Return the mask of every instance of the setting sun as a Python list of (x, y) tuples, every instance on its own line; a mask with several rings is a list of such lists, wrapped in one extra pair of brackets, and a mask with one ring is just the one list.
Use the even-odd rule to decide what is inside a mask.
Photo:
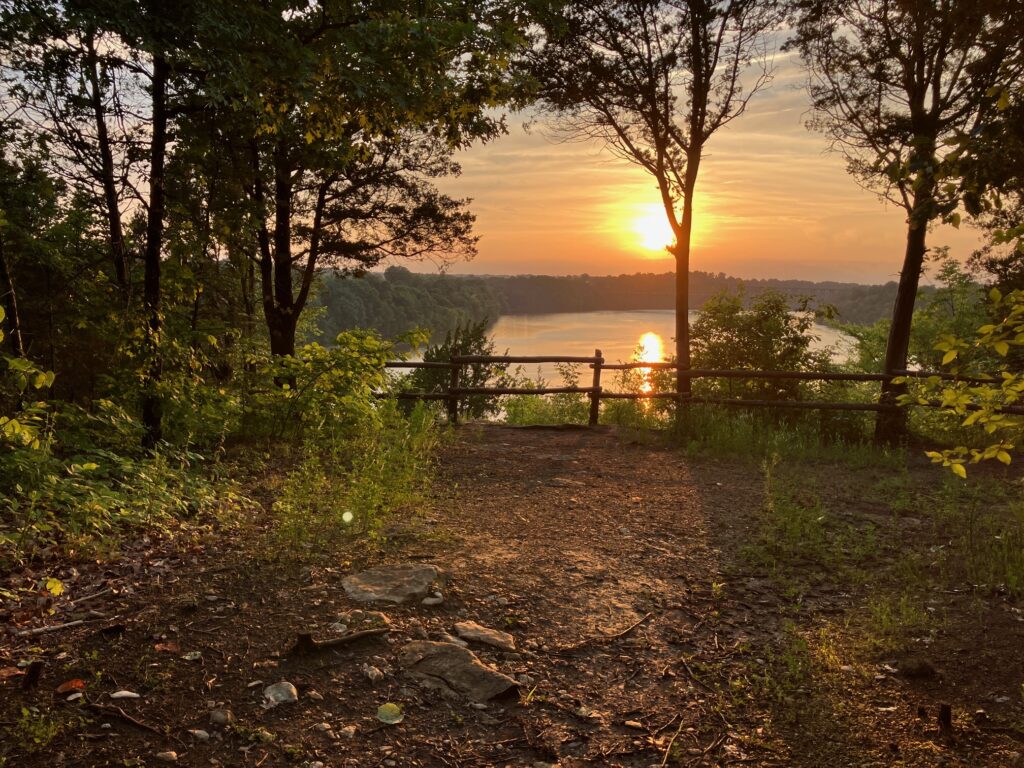
[(663, 209), (657, 205), (643, 206), (632, 221), (632, 231), (638, 237), (639, 245), (646, 250), (662, 252), (675, 241), (675, 235)]

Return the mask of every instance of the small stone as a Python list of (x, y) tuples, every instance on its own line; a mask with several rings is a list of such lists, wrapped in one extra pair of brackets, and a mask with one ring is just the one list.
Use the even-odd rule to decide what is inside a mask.
[(100, 729), (108, 730), (112, 729), (112, 725), (110, 723), (106, 722), (100, 725)]
[(68, 696), (66, 699), (67, 702), (72, 702), (83, 698), (83, 694), (80, 692), (75, 692)]
[(298, 702), (298, 691), (292, 683), (286, 681), (282, 681), (266, 687), (263, 692), (265, 700), (264, 707), (268, 709), (282, 704)]
[(521, 685), (528, 687), (535, 685), (535, 679), (531, 675), (523, 673), (518, 675), (517, 679)]
[(225, 726), (234, 722), (235, 720), (233, 713), (230, 709), (216, 709), (210, 712), (210, 723), (217, 726)]
[(331, 725), (326, 722), (322, 722), (315, 725), (315, 730), (316, 730), (322, 733), (329, 733), (332, 729)]
[(206, 742), (210, 740), (210, 734), (206, 730), (198, 729), (193, 730), (188, 730), (188, 733), (196, 740), (202, 742)]
[(110, 699), (137, 699), (141, 698), (140, 694), (127, 690), (119, 690), (110, 694)]
[(443, 604), (444, 600), (443, 596), (438, 594), (434, 594), (424, 598), (420, 601), (423, 606), (435, 606)]
[(513, 636), (507, 633), (489, 628), (472, 621), (456, 623), (455, 628), (457, 635), (465, 640), (473, 641), (493, 646), (506, 651), (515, 651), (515, 641)]
[(426, 629), (422, 623), (418, 621), (412, 621), (408, 626), (408, 631), (411, 636), (416, 639), (427, 640), (429, 637)]
[(384, 678), (384, 672), (377, 667), (369, 664), (364, 664), (362, 667), (362, 671), (366, 678), (374, 684)]
[(315, 690), (311, 690), (306, 693), (307, 697), (313, 700), (323, 702), (324, 698), (322, 694)]
[(178, 758), (178, 754), (173, 751), (162, 752), (156, 753), (155, 758), (158, 760), (165, 762), (177, 762)]
[(344, 727), (339, 731), (340, 735), (348, 739), (353, 739), (357, 734), (359, 728), (355, 725), (349, 725)]
[(624, 726), (626, 727), (643, 730), (644, 728), (643, 724), (637, 721), (633, 720), (628, 720), (624, 722)]

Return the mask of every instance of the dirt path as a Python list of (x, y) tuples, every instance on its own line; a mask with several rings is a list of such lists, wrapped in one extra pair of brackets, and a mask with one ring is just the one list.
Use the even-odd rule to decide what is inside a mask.
[[(764, 500), (762, 478), (750, 463), (695, 461), (654, 446), (631, 443), (608, 431), (519, 429), (469, 426), (444, 452), (432, 510), (391, 530), (387, 545), (375, 551), (355, 546), (348, 560), (301, 566), (210, 537), (186, 551), (141, 553), (134, 565), (92, 572), (95, 589), (107, 585), (111, 594), (88, 605), (110, 619), (81, 627), (4, 642), (0, 668), (34, 655), (45, 660), (39, 685), (23, 692), (19, 677), (0, 681), (7, 766), (162, 765), (156, 754), (173, 752), (181, 765), (465, 766), (856, 765), (1013, 765), (1012, 735), (973, 729), (960, 713), (971, 704), (954, 700), (958, 732), (952, 743), (937, 734), (931, 709), (954, 693), (936, 682), (915, 682), (867, 669), (838, 693), (834, 682), (853, 668), (816, 681), (806, 647), (793, 643), (795, 621), (846, 611), (852, 598), (824, 583), (795, 600), (780, 585), (746, 565), (742, 547), (755, 539)], [(341, 584), (345, 576), (366, 566), (402, 562), (430, 563), (450, 574), (443, 605), (376, 606), (392, 621), (391, 633), (313, 655), (286, 655), (298, 632), (329, 639), (340, 614), (363, 607), (347, 598)], [(420, 637), (439, 638), (465, 619), (513, 634), (518, 648), (513, 652), (472, 644), (480, 660), (521, 682), (517, 695), (479, 705), (417, 685), (398, 663), (399, 649)], [(263, 686), (283, 679), (297, 686), (299, 701), (265, 710), (261, 705)], [(387, 727), (374, 718), (379, 706), (389, 701), (404, 707), (403, 723)], [(71, 703), (52, 691), (70, 678), (85, 681), (85, 696)], [(233, 726), (210, 725), (213, 710), (232, 710)], [(109, 699), (120, 688), (141, 694), (139, 699)], [(368, 666), (384, 674), (371, 681)]]

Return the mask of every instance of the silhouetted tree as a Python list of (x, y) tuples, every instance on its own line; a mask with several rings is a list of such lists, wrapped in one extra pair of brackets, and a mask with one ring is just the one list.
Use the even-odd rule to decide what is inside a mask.
[[(776, 3), (763, 0), (692, 0), (686, 1), (602, 0), (571, 3), (546, 20), (547, 39), (536, 60), (544, 103), (561, 121), (556, 128), (572, 139), (598, 139), (616, 154), (652, 174), (676, 241), (669, 247), (676, 260), (676, 346), (679, 365), (689, 367), (689, 267), (696, 187), (704, 147), (712, 135), (744, 112), (751, 98), (770, 78), (767, 32), (777, 24)], [(690, 392), (690, 378), (679, 375), (676, 388), (682, 396)]]
[[(1022, 74), (1021, 50), (1022, 6), (1019, 0), (807, 0), (799, 5), (797, 46), (810, 71), (810, 89), (815, 115), (810, 124), (830, 137), (834, 147), (846, 156), (850, 172), (862, 183), (903, 208), (908, 213), (906, 250), (886, 348), (885, 373), (906, 368), (914, 305), (927, 248), (926, 237), (930, 223), (958, 208), (963, 188), (945, 175), (942, 163), (951, 150), (947, 143), (984, 126), (995, 114), (1000, 83), (1014, 83)], [(893, 441), (904, 430), (904, 413), (895, 410), (878, 414), (876, 438)], [(883, 401), (894, 404), (903, 386), (884, 384)]]

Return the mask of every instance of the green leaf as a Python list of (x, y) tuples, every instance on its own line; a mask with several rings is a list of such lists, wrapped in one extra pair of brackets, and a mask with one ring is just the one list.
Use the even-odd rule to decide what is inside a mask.
[(379, 707), (376, 716), (379, 721), (388, 725), (392, 725), (400, 723), (404, 720), (404, 712), (400, 705), (388, 702)]

